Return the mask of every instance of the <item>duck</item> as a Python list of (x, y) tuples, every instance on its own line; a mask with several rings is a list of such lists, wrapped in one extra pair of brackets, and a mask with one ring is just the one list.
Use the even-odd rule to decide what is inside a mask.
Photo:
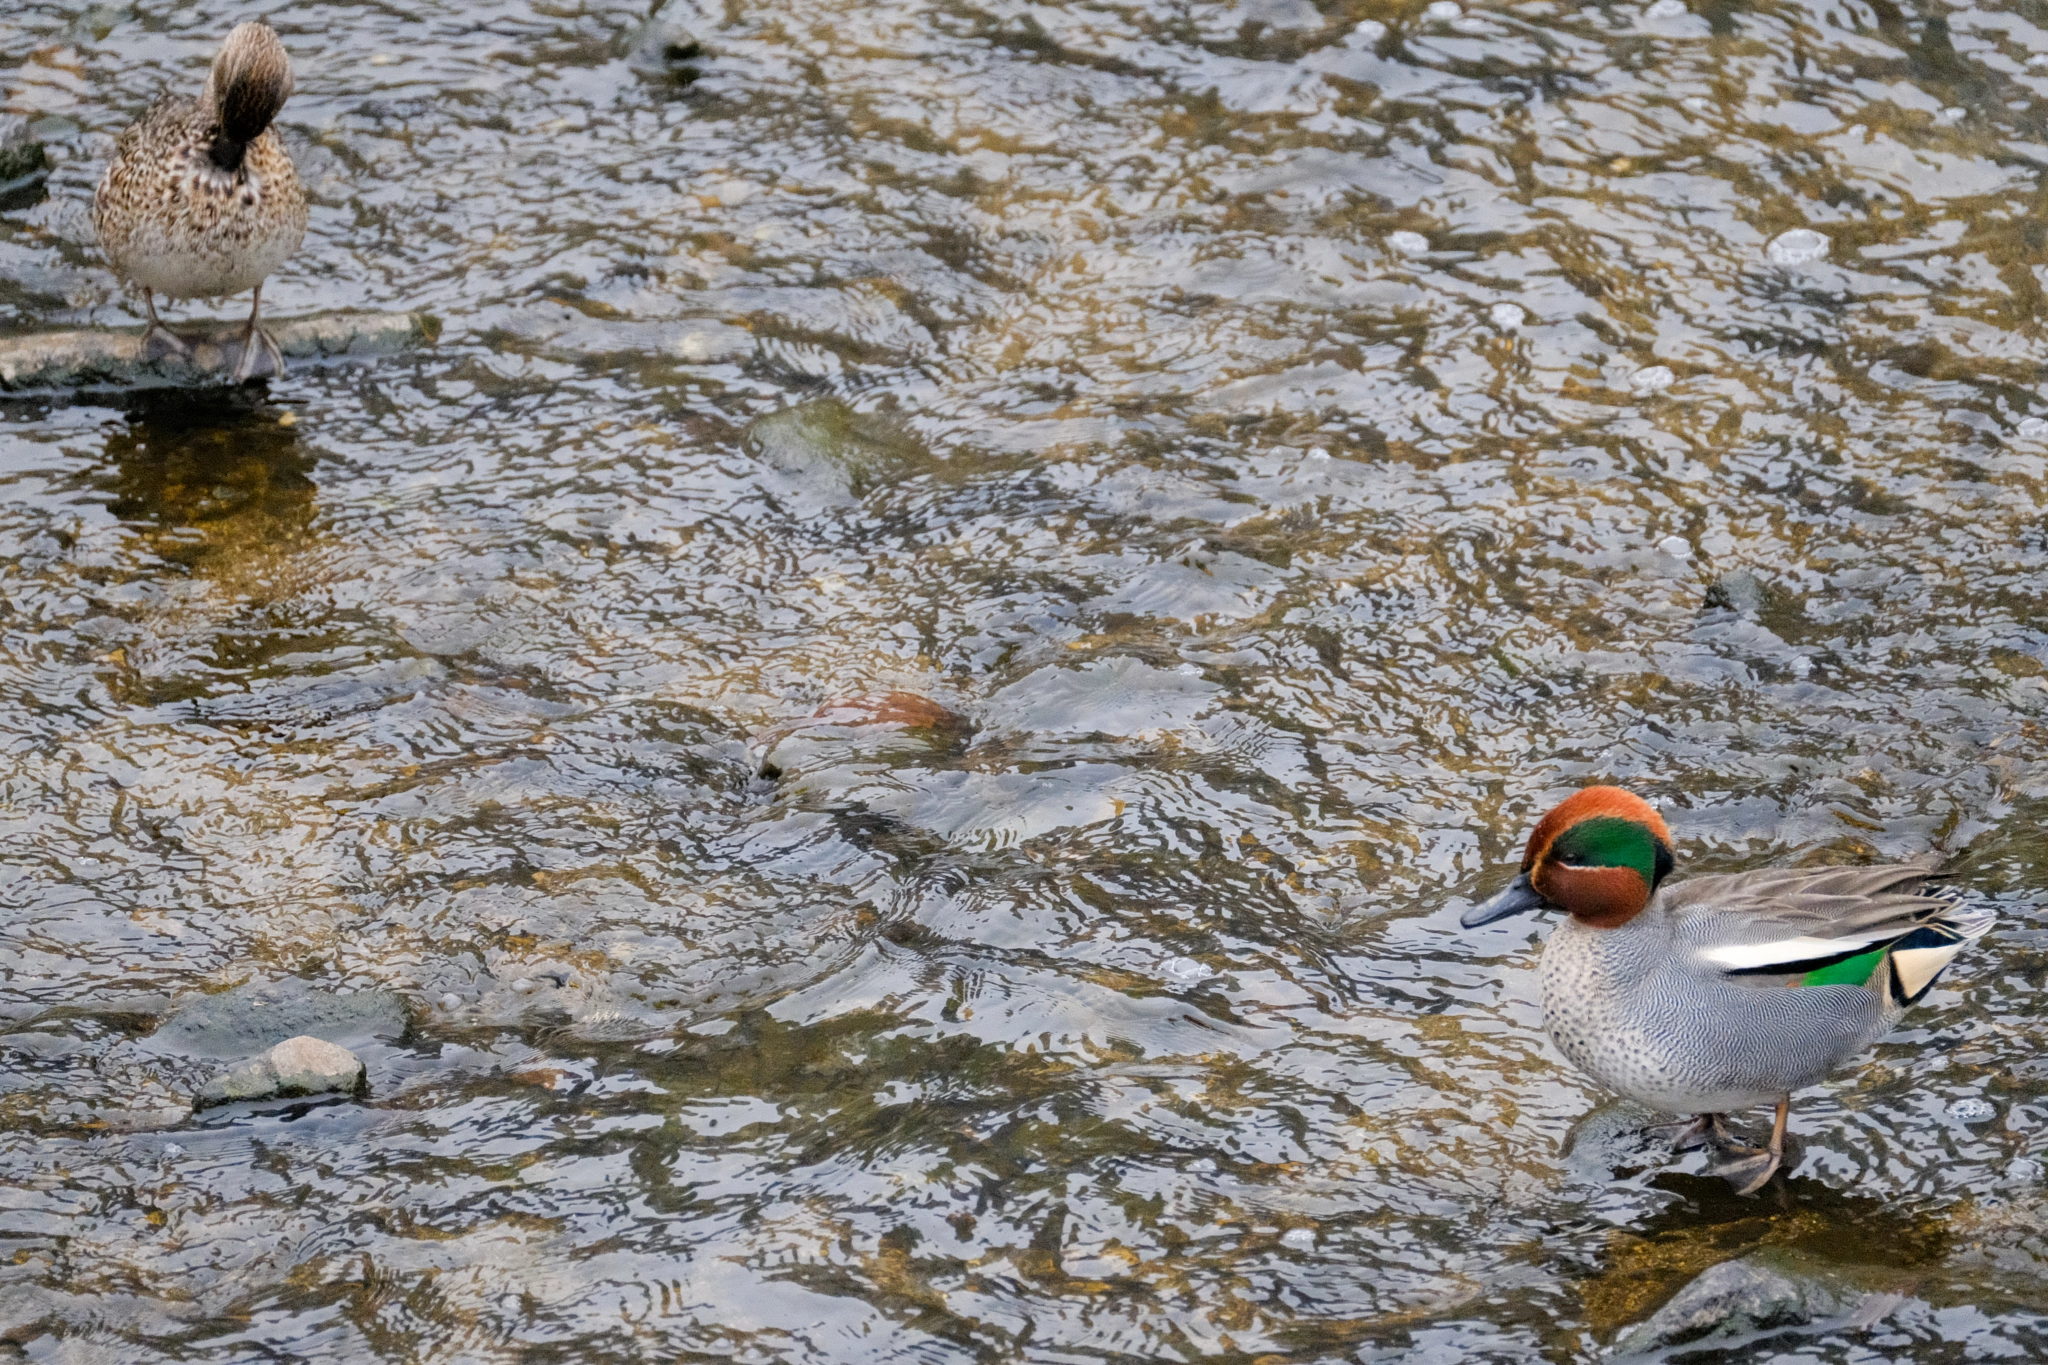
[[(1543, 816), (1528, 838), (1520, 871), (1504, 890), (1460, 916), (1468, 930), (1530, 911), (1557, 909), (1567, 916), (1542, 948), (1539, 972), (1545, 1031), (1569, 1062), (1602, 1087), (1664, 1114), (1692, 1117), (1652, 1128), (1675, 1139), (1676, 1149), (1715, 1148), (1711, 1169), (1741, 1195), (1756, 1194), (1782, 1166), (1791, 1096), (1841, 1071), (1923, 1000), (1956, 955), (1991, 929), (1991, 912), (1930, 891), (1940, 873), (1933, 860), (1894, 865), (1769, 869), (1668, 881), (1676, 862), (1667, 823), (1647, 801), (1622, 787), (1602, 785), (1581, 789)], [(1727, 1115), (1775, 1104), (1775, 1120), (1766, 1146), (1744, 1145), (1726, 1127)]]
[(255, 290), (233, 381), (283, 372), (283, 355), (275, 339), (260, 323), (262, 283), (300, 248), (310, 217), (304, 189), (273, 123), (295, 86), (290, 58), (274, 29), (259, 20), (239, 24), (227, 35), (212, 64), (207, 83), (197, 97), (165, 94), (118, 137), (115, 156), (95, 190), (92, 216), (99, 243), (118, 276), (142, 292), (149, 321), (140, 343), (140, 358), (150, 362), (174, 355), (192, 363), (192, 348), (164, 325), (155, 306), (156, 294), (171, 298), (220, 297)]

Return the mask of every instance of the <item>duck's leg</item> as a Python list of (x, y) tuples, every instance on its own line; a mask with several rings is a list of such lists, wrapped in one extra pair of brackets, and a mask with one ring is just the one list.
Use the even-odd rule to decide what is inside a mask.
[(1697, 1115), (1691, 1119), (1650, 1125), (1645, 1128), (1645, 1133), (1670, 1140), (1675, 1151), (1682, 1152), (1709, 1145), (1719, 1148), (1726, 1148), (1733, 1141), (1720, 1114), (1709, 1113)]
[(1711, 1172), (1727, 1179), (1738, 1195), (1749, 1195), (1759, 1190), (1780, 1167), (1783, 1157), (1785, 1135), (1789, 1111), (1789, 1095), (1778, 1101), (1772, 1136), (1767, 1147), (1759, 1149), (1729, 1145), (1725, 1158), (1710, 1167)]
[(283, 375), (284, 360), (277, 342), (260, 324), (261, 284), (256, 287), (250, 316), (244, 334), (240, 357), (233, 375), (233, 382), (240, 383), (261, 375)]
[(190, 363), (194, 360), (191, 347), (163, 324), (155, 309), (152, 289), (146, 288), (142, 290), (149, 319), (149, 323), (139, 342), (139, 356), (145, 363), (174, 355)]

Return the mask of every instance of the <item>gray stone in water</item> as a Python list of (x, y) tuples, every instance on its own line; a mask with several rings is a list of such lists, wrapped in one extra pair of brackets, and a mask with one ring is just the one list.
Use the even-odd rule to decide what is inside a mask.
[(146, 1041), (151, 1051), (201, 1059), (223, 1060), (248, 1057), (293, 1036), (308, 1035), (327, 1042), (356, 1046), (399, 1039), (407, 1029), (407, 1014), (398, 996), (380, 990), (339, 995), (324, 991), (294, 977), (279, 981), (245, 985), (229, 991), (187, 999)]
[(16, 188), (15, 183), (43, 174), (48, 168), (45, 146), (32, 132), (26, 120), (16, 116), (0, 117), (0, 191)]
[(1766, 603), (1766, 593), (1762, 584), (1753, 573), (1745, 569), (1737, 569), (1721, 575), (1708, 589), (1704, 605), (1730, 609), (1744, 615), (1755, 615)]
[(641, 75), (687, 81), (695, 78), (697, 72), (686, 64), (704, 56), (702, 44), (685, 23), (686, 17), (693, 17), (694, 6), (670, 3), (662, 6), (646, 23), (628, 31), (627, 40), (630, 46), (628, 65)]
[[(100, 385), (133, 386), (224, 381), (238, 357), (244, 322), (229, 320), (171, 322), (172, 330), (193, 347), (192, 361), (173, 356), (146, 362), (139, 354), (140, 329), (69, 331), (0, 337), (0, 390), (61, 389)], [(265, 321), (288, 360), (324, 360), (392, 355), (433, 341), (439, 330), (435, 319), (420, 313), (374, 314), (343, 313), (298, 319)]]
[(357, 1091), (365, 1081), (364, 1063), (350, 1050), (311, 1036), (297, 1036), (276, 1045), (263, 1054), (228, 1069), (203, 1085), (195, 1099), (195, 1107), (242, 1101)]
[(640, 357), (693, 365), (733, 363), (751, 358), (755, 348), (754, 336), (742, 327), (703, 318), (643, 321), (591, 318), (567, 308), (536, 307), (511, 314), (496, 328), (552, 358), (576, 361), (617, 357)]
[(930, 466), (931, 456), (913, 436), (887, 417), (858, 412), (836, 399), (820, 398), (779, 409), (755, 419), (745, 432), (746, 447), (781, 477), (767, 482), (772, 492), (788, 497), (799, 512), (856, 502), (870, 489), (900, 481)]
[(992, 734), (1131, 736), (1186, 727), (1221, 704), (1224, 689), (1202, 678), (1192, 665), (1163, 670), (1134, 658), (1119, 656), (1091, 661), (1076, 669), (1047, 664), (990, 697), (981, 720), (985, 731)]
[(1635, 1355), (1683, 1345), (1702, 1346), (1758, 1332), (1798, 1326), (1848, 1315), (1867, 1326), (1902, 1301), (1899, 1295), (1874, 1291), (1873, 1281), (1887, 1276), (1881, 1269), (1837, 1266), (1786, 1248), (1767, 1247), (1703, 1271), (1644, 1322), (1624, 1332), (1614, 1343), (1614, 1355)]

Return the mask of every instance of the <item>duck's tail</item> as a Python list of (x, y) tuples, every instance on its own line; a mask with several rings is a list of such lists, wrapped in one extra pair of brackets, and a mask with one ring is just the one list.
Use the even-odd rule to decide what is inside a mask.
[(1977, 941), (1991, 928), (1996, 916), (1987, 907), (1958, 903), (1931, 922), (1918, 927), (1892, 943), (1887, 959), (1889, 995), (1895, 1006), (1901, 1009), (1920, 1002), (1955, 956), (1965, 947)]
[(212, 150), (212, 160), (224, 170), (239, 169), (245, 147), (271, 125), (295, 87), (290, 60), (276, 32), (265, 23), (251, 20), (234, 27), (213, 62), (208, 91), (219, 128)]

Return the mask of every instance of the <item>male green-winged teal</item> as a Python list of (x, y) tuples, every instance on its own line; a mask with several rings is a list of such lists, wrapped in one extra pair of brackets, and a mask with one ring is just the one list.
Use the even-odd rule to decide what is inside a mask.
[[(1465, 913), (1468, 928), (1548, 905), (1568, 912), (1543, 949), (1539, 976), (1546, 1030), (1565, 1056), (1600, 1085), (1662, 1112), (1698, 1116), (1688, 1125), (1674, 1125), (1680, 1150), (1711, 1143), (1721, 1154), (1714, 1169), (1745, 1195), (1760, 1189), (1781, 1164), (1790, 1095), (1826, 1078), (1885, 1034), (1907, 1008), (1922, 999), (1956, 953), (1990, 929), (1992, 914), (1921, 892), (1935, 870), (1929, 865), (1766, 870), (1664, 883), (1674, 861), (1664, 820), (1644, 801), (1619, 787), (1595, 786), (1578, 792), (1541, 819), (1529, 838), (1520, 875), (1500, 894)], [(1759, 1149), (1736, 1145), (1722, 1125), (1723, 1115), (1768, 1103), (1778, 1107), (1769, 1146)]]
[(271, 124), (293, 89), (292, 65), (276, 33), (263, 22), (245, 22), (232, 30), (213, 62), (207, 85), (197, 98), (163, 95), (118, 140), (116, 155), (96, 190), (92, 214), (99, 240), (117, 274), (142, 290), (149, 317), (141, 351), (146, 360), (173, 353), (190, 357), (190, 348), (163, 325), (155, 310), (155, 293), (177, 298), (225, 296), (254, 288), (255, 296), (234, 377), (237, 383), (261, 373), (281, 373), (284, 361), (276, 342), (260, 325), (260, 291), (264, 280), (298, 248), (308, 223), (308, 205), (289, 156)]

